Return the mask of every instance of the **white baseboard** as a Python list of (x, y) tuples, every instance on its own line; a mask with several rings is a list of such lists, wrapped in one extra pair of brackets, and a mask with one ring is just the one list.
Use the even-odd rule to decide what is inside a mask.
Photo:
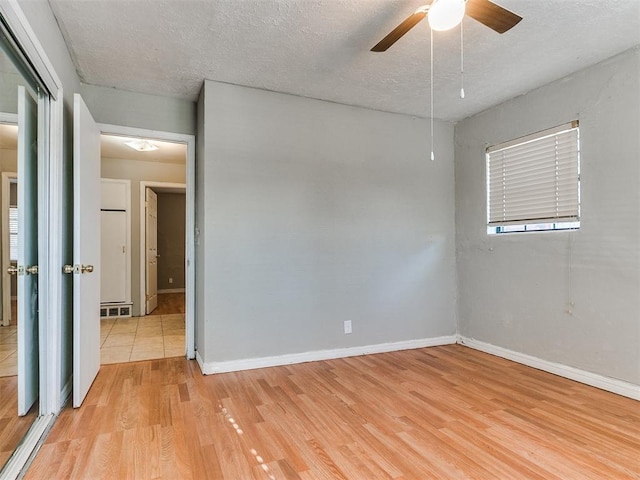
[(446, 336), (387, 343), (363, 346), (324, 350), (257, 358), (253, 358), (216, 362), (204, 362), (197, 352), (196, 357), (203, 374), (213, 374), (278, 366), (356, 356), (379, 353), (413, 349), (435, 346), (453, 344), (457, 342), (457, 335)]
[(586, 371), (562, 364), (552, 362), (497, 346), (473, 339), (459, 336), (458, 343), (474, 349), (510, 360), (563, 377), (573, 380), (614, 393), (640, 401), (640, 385), (635, 384), (612, 378)]
[(61, 404), (59, 407), (61, 411), (70, 399), (72, 393), (72, 389), (73, 377), (70, 377), (69, 379), (62, 389), (60, 398), (61, 398)]
[(174, 293), (185, 293), (186, 289), (184, 288), (176, 288), (172, 289), (160, 289), (156, 292), (159, 294)]
[(198, 364), (202, 373), (206, 375), (205, 371), (204, 362), (201, 356), (200, 355), (199, 351), (196, 350), (195, 353), (195, 357), (196, 361)]

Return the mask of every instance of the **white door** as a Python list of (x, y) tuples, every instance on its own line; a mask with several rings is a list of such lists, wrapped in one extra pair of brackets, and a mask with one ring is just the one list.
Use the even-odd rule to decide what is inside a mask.
[(146, 253), (146, 313), (149, 314), (157, 308), (157, 261), (158, 257), (157, 252), (157, 196), (155, 192), (148, 187), (146, 190), (146, 233), (145, 237)]
[(73, 332), (73, 407), (80, 407), (100, 368), (100, 320), (99, 316), (100, 298), (100, 193), (101, 186), (100, 175), (100, 131), (80, 95), (74, 94), (74, 152), (73, 156), (74, 174), (74, 231)]
[(126, 255), (127, 215), (125, 211), (101, 210), (101, 303), (122, 303), (126, 301), (127, 294), (126, 289), (126, 276), (127, 272)]
[(26, 415), (38, 396), (39, 372), (38, 304), (38, 278), (37, 274), (38, 254), (37, 228), (38, 224), (37, 211), (37, 103), (21, 85), (18, 91), (18, 234), (17, 284), (18, 292), (17, 310), (18, 368), (18, 416)]

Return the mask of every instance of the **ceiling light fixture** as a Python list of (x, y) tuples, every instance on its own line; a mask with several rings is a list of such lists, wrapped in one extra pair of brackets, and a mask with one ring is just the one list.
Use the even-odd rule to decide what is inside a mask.
[(430, 6), (428, 14), (428, 21), (432, 30), (439, 31), (445, 31), (451, 29), (460, 24), (465, 14), (465, 0), (436, 0)]
[(149, 141), (144, 139), (140, 139), (136, 140), (133, 140), (125, 142), (125, 145), (137, 151), (146, 152), (158, 150), (160, 148), (156, 145), (155, 145)]

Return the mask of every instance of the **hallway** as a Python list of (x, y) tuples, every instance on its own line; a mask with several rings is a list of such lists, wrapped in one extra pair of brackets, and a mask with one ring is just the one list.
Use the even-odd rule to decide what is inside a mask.
[(185, 355), (185, 329), (184, 294), (159, 294), (158, 308), (151, 314), (143, 317), (101, 319), (101, 365), (126, 362), (167, 358)]

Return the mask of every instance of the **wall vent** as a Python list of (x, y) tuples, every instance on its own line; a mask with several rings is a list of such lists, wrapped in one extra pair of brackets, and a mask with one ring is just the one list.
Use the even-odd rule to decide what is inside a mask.
[(131, 308), (131, 304), (126, 304), (124, 305), (102, 305), (100, 309), (100, 318), (119, 317), (132, 317)]

